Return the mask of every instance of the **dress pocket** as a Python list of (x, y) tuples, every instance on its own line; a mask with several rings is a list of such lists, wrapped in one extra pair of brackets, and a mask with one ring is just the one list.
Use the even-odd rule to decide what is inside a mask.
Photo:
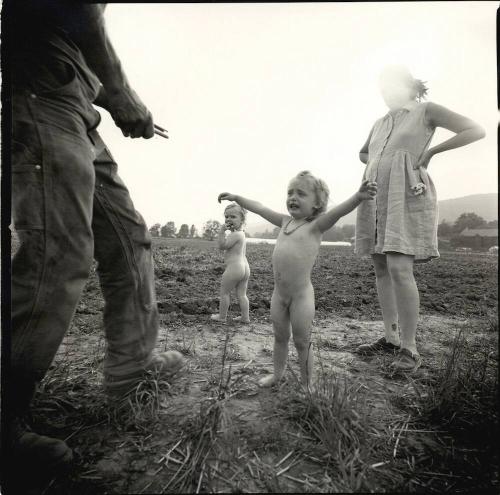
[(425, 209), (427, 201), (427, 185), (420, 168), (414, 170), (412, 161), (409, 156), (405, 156), (406, 180), (406, 189), (405, 191), (406, 203), (410, 211), (420, 211)]

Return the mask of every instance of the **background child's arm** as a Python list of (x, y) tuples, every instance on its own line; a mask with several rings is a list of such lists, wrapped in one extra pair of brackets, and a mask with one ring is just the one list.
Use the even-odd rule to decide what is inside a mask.
[(259, 215), (274, 225), (281, 227), (283, 220), (286, 216), (283, 214), (274, 211), (266, 207), (259, 202), (237, 195), (232, 194), (227, 192), (224, 192), (219, 195), (218, 199), (219, 203), (222, 200), (234, 201), (244, 208), (250, 211)]
[(370, 200), (374, 198), (377, 188), (376, 183), (365, 180), (358, 191), (351, 197), (342, 203), (328, 211), (317, 219), (316, 224), (322, 234), (323, 233), (330, 228), (341, 218), (353, 210), (364, 200)]

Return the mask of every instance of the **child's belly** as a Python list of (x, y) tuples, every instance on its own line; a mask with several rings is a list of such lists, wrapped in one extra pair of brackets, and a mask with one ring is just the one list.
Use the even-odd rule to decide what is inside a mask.
[(310, 277), (313, 265), (316, 257), (316, 253), (311, 253), (306, 250), (300, 253), (286, 249), (286, 247), (282, 247), (274, 250), (273, 257), (273, 267), (275, 286), (283, 295), (291, 295), (310, 287), (311, 283)]

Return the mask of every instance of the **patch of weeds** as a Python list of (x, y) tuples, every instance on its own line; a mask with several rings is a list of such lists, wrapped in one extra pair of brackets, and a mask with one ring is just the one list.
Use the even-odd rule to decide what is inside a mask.
[(328, 339), (326, 339), (320, 338), (316, 340), (316, 346), (318, 349), (325, 350), (338, 350), (339, 348), (338, 344), (333, 341), (334, 340)]
[(422, 446), (422, 456), (427, 458), (427, 462), (421, 463), (417, 478), (426, 489), (441, 490), (448, 489), (453, 485), (459, 485), (462, 491), (476, 492), (489, 491), (498, 486), (498, 452), (496, 441), (499, 432), (498, 411), (498, 357), (490, 338), (466, 338), (460, 330), (455, 337), (449, 353), (445, 355), (435, 371), (434, 380), (425, 383), (413, 382), (416, 394), (407, 396), (404, 405), (410, 410), (417, 411), (416, 419), (424, 430), (439, 430), (441, 434), (434, 441)]
[(214, 367), (218, 360), (216, 356), (212, 353), (199, 356), (201, 355), (197, 355), (197, 361), (196, 365), (197, 369), (210, 370)]
[(465, 430), (471, 435), (471, 428), (482, 430), (489, 430), (493, 424), (498, 424), (498, 415), (497, 411), (498, 401), (497, 389), (498, 385), (498, 358), (492, 346), (481, 340), (471, 343), (465, 338), (461, 330), (453, 342), (450, 354), (442, 363), (437, 372), (434, 386), (428, 389), (428, 396), (425, 401), (424, 414), (428, 416), (431, 421), (435, 421), (456, 431)]
[(197, 416), (189, 418), (183, 426), (184, 436), (182, 440), (182, 445), (186, 451), (185, 457), (176, 471), (162, 489), (162, 493), (179, 492), (181, 493), (207, 491), (213, 480), (214, 474), (211, 461), (217, 462), (218, 450), (216, 446), (221, 433), (228, 430), (229, 416), (226, 411), (225, 406), (226, 401), (232, 396), (232, 388), (239, 379), (232, 380), (231, 370), (226, 370), (225, 365), (228, 353), (230, 334), (227, 330), (223, 349), (220, 373), (213, 375), (212, 379), (217, 381), (217, 386), (212, 396), (204, 400), (200, 405), (200, 411)]
[(114, 418), (120, 425), (124, 425), (128, 429), (137, 429), (145, 431), (149, 430), (153, 424), (159, 421), (164, 399), (166, 396), (171, 394), (171, 383), (158, 371), (150, 371), (146, 375), (136, 386), (132, 392), (123, 401), (113, 404)]
[(243, 358), (242, 357), (239, 351), (239, 346), (235, 344), (231, 344), (228, 346), (226, 360), (231, 361), (239, 361)]
[(172, 350), (176, 350), (187, 356), (194, 356), (196, 353), (196, 339), (194, 338), (189, 342), (186, 340), (184, 332), (182, 332), (181, 341), (175, 343), (171, 345)]
[(367, 433), (373, 428), (382, 429), (370, 415), (365, 398), (357, 381), (351, 382), (344, 376), (329, 372), (318, 377), (312, 392), (304, 392), (296, 388), (292, 389), (283, 387), (280, 391), (278, 410), (283, 417), (296, 424), (309, 436), (314, 440), (315, 456), (324, 460), (325, 476), (314, 484), (318, 487), (328, 479), (328, 486), (322, 486), (321, 489), (333, 492), (352, 491), (369, 491), (377, 488), (368, 478), (369, 461), (380, 441)]
[(95, 378), (101, 374), (93, 367), (93, 362), (85, 362), (71, 363), (67, 356), (62, 356), (61, 360), (55, 361), (40, 384), (39, 388), (32, 405), (33, 416), (40, 425), (58, 428), (69, 429), (71, 436), (84, 425), (88, 427), (90, 423), (108, 421), (109, 415), (100, 390), (100, 381)]

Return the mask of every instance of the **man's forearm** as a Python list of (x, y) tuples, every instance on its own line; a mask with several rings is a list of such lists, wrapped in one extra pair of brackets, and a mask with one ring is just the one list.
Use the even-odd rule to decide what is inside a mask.
[(103, 13), (105, 6), (93, 4), (77, 5), (72, 8), (71, 14), (60, 21), (70, 37), (80, 49), (87, 63), (100, 80), (108, 96), (112, 96), (123, 91), (123, 89), (128, 88), (128, 82), (120, 61), (107, 34)]

